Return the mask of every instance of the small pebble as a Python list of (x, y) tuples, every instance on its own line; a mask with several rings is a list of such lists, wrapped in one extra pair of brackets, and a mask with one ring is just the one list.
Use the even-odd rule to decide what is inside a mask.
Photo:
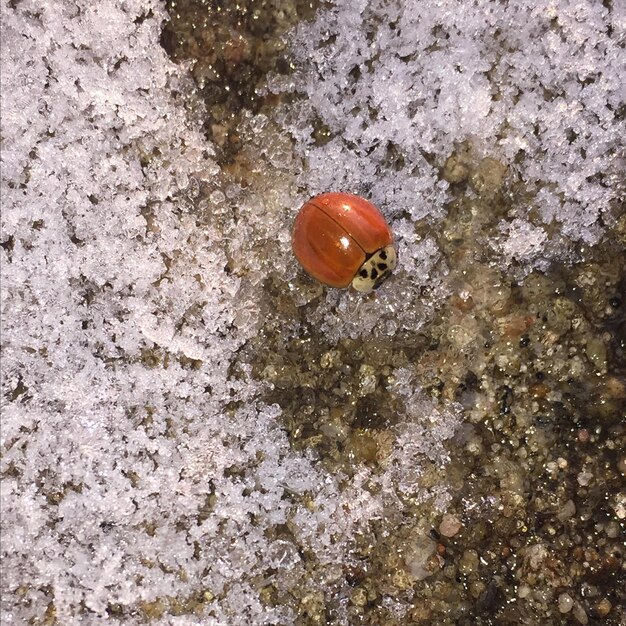
[(598, 371), (606, 371), (607, 352), (606, 347), (601, 338), (595, 337), (591, 337), (587, 340), (586, 349), (586, 353), (588, 358)]
[(448, 538), (452, 537), (457, 534), (460, 529), (462, 528), (462, 524), (459, 519), (455, 516), (450, 514), (444, 514), (441, 522), (438, 529), (441, 535)]
[(566, 593), (562, 593), (558, 598), (558, 608), (561, 613), (567, 613), (571, 611), (574, 603), (572, 597)]
[(466, 550), (463, 554), (459, 562), (459, 570), (462, 574), (467, 575), (478, 569), (479, 561), (478, 553), (474, 550)]
[(620, 527), (617, 521), (613, 520), (606, 524), (605, 533), (608, 537), (612, 539), (616, 539), (620, 534)]
[(352, 592), (351, 598), (351, 602), (356, 606), (364, 606), (367, 602), (367, 594), (363, 588), (359, 587)]
[(606, 617), (612, 608), (612, 603), (606, 598), (604, 598), (596, 604), (595, 609), (599, 617), (603, 618)]
[(588, 624), (588, 617), (585, 611), (580, 603), (576, 603), (573, 609), (573, 614), (575, 618), (579, 623), (584, 625)]
[(575, 503), (570, 499), (565, 503), (561, 509), (557, 514), (557, 518), (561, 521), (565, 521), (565, 520), (569, 519), (575, 515), (576, 511)]

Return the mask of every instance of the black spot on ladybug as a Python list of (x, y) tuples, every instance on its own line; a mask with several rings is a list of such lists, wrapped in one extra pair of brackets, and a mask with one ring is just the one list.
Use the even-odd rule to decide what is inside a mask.
[(386, 260), (387, 258), (387, 253), (383, 250), (381, 250), (379, 254), (379, 256), (382, 260)]
[(380, 271), (383, 271), (387, 269), (387, 264), (383, 263), (379, 263), (378, 262), (377, 267)]
[(363, 278), (367, 278), (368, 276), (367, 270), (366, 269), (362, 269), (359, 273), (359, 275)]
[(372, 279), (376, 279), (378, 277), (378, 273), (376, 269), (372, 269), (371, 273), (371, 277)]

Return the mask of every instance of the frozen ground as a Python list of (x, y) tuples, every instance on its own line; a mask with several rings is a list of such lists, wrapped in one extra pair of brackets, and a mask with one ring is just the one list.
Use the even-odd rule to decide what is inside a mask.
[[(242, 149), (227, 165), (201, 131), (205, 112), (188, 75), (189, 64), (173, 65), (160, 44), (165, 7), (157, 1), (48, 2), (41, 0), (2, 0), (2, 624), (39, 624), (357, 624), (367, 604), (378, 603), (390, 624), (418, 621), (419, 583), (444, 566), (430, 533), (453, 497), (447, 443), (456, 431), (463, 446), (476, 439), (461, 423), (481, 421), (467, 396), (423, 391), (436, 375), (459, 384), (484, 337), (463, 317), (437, 322), (447, 341), (447, 366), (416, 364), (431, 323), (450, 294), (459, 294), (461, 312), (471, 283), (475, 306), (498, 307), (512, 281), (558, 261), (577, 262), (616, 225), (623, 210), (626, 9), (623, 2), (403, 2), (340, 2), (292, 33), (293, 76), (271, 76), (264, 90), (284, 95), (277, 108), (242, 115), (237, 127)], [(376, 299), (323, 290), (301, 274), (288, 250), (292, 215), (305, 197), (330, 188), (366, 194), (382, 207), (399, 237), (401, 270)], [(358, 590), (367, 559), (383, 565), (387, 576), (378, 597)], [(484, 268), (477, 285), (462, 274), (470, 257)], [(477, 492), (467, 509), (485, 511), (497, 501)], [(594, 343), (595, 365), (608, 369)]]

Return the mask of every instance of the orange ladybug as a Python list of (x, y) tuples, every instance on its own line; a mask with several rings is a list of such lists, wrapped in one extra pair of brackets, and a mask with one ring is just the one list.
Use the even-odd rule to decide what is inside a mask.
[(325, 193), (312, 198), (304, 204), (296, 217), (292, 235), (292, 246), (295, 256), (306, 272), (324, 284), (338, 288), (352, 287), (359, 292), (368, 292), (379, 287), (390, 275), (398, 263), (392, 232), (380, 212), (373, 204), (358, 196), (345, 193)]

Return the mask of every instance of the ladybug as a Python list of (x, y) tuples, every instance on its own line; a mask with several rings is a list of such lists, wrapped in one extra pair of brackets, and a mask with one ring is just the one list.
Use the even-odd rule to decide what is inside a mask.
[(292, 246), (294, 254), (306, 272), (324, 284), (338, 288), (352, 287), (359, 292), (368, 292), (379, 287), (391, 274), (398, 262), (392, 233), (380, 211), (373, 204), (358, 196), (345, 193), (325, 193), (314, 197), (304, 204), (296, 217), (292, 235)]

